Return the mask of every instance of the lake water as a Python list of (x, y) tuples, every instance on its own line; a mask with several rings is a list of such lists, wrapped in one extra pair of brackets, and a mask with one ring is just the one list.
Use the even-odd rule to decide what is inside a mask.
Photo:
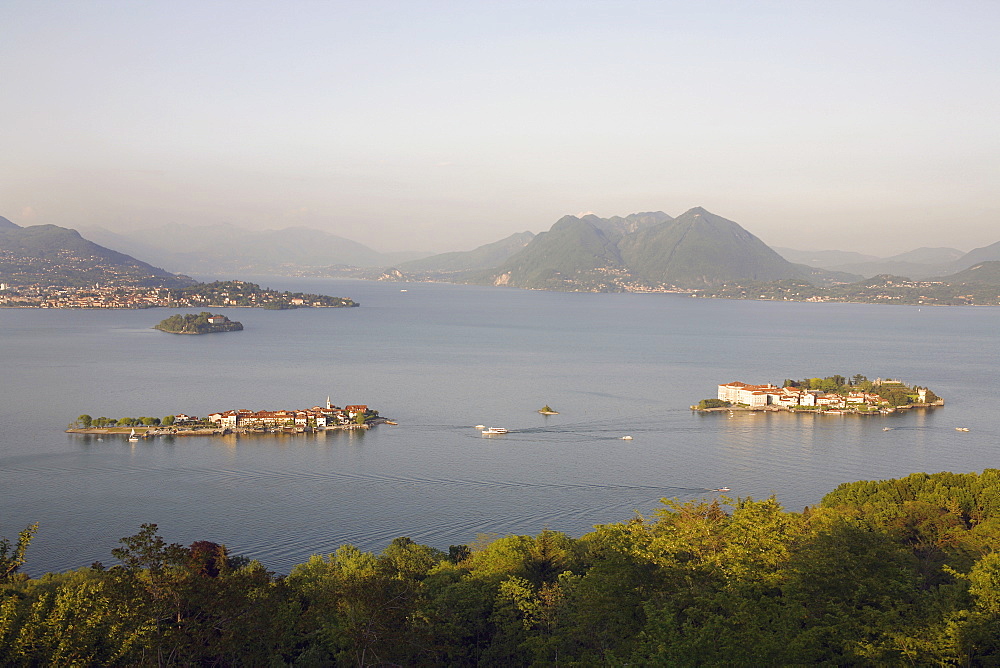
[[(345, 543), (378, 551), (401, 534), (442, 549), (476, 540), (478, 534), (536, 533), (546, 527), (579, 536), (593, 526), (652, 511), (662, 497), (709, 498), (711, 488), (729, 486), (734, 496), (776, 497), (792, 511), (817, 502), (840, 482), (946, 470), (965, 472), (1000, 466), (1000, 345), (1000, 309), (703, 300), (674, 295), (570, 294), (461, 286), (272, 278), (261, 284), (355, 298), (361, 308), (281, 311), (214, 309), (244, 323), (244, 332), (196, 337), (167, 335), (150, 327), (177, 310), (103, 311), (0, 309), (0, 536), (10, 538), (31, 521), (41, 524), (25, 569), (31, 574), (111, 561), (110, 550), (145, 522), (156, 522), (169, 542), (217, 541), (280, 572)], [(694, 414), (687, 406), (715, 394), (718, 382), (781, 382), (785, 378), (857, 373), (929, 386), (949, 402), (943, 408), (884, 417)], [(400, 423), (371, 430), (285, 437), (159, 438), (130, 445), (123, 438), (70, 435), (63, 431), (78, 415), (125, 416), (205, 415), (216, 410), (300, 408), (324, 403), (328, 395), (336, 405), (365, 403)], [(484, 439), (473, 425), (506, 426), (511, 434)], [(554, 417), (536, 413), (544, 403), (561, 412)]]

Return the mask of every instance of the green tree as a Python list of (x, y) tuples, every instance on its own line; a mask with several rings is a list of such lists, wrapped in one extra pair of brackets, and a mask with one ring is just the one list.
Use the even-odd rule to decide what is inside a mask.
[(8, 539), (0, 539), (0, 584), (13, 580), (17, 571), (26, 562), (25, 555), (27, 550), (34, 535), (37, 531), (38, 526), (37, 522), (30, 525), (20, 532), (16, 543), (12, 544)]
[(165, 417), (161, 421), (161, 425), (166, 426), (172, 426), (175, 421), (175, 416), (170, 415)]
[(90, 428), (93, 422), (93, 418), (87, 414), (82, 414), (77, 418), (77, 422), (81, 427), (86, 428)]

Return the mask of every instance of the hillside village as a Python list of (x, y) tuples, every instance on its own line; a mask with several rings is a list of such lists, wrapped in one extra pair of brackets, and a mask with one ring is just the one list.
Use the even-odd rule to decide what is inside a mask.
[(926, 387), (910, 387), (899, 380), (877, 378), (873, 382), (858, 376), (855, 384), (847, 384), (840, 376), (810, 381), (788, 381), (781, 387), (768, 383), (753, 385), (737, 381), (718, 385), (717, 399), (704, 401), (696, 407), (701, 410), (724, 409), (734, 407), (762, 410), (804, 410), (839, 413), (847, 412), (856, 413), (891, 412), (912, 407), (942, 406), (945, 402)]

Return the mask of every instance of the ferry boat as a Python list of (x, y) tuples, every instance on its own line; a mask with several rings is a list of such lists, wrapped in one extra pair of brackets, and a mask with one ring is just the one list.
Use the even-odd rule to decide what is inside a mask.
[(483, 430), (482, 433), (484, 435), (496, 435), (507, 434), (508, 432), (507, 428), (497, 427), (490, 427)]

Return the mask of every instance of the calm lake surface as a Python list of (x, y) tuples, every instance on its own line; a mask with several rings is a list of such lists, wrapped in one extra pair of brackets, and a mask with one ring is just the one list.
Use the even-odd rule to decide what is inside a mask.
[[(444, 285), (268, 278), (260, 284), (355, 298), (361, 308), (281, 311), (213, 309), (245, 324), (243, 333), (175, 337), (150, 328), (177, 310), (103, 311), (0, 309), (0, 537), (12, 538), (32, 520), (41, 524), (25, 570), (34, 575), (112, 560), (109, 551), (144, 522), (156, 522), (168, 542), (217, 541), (278, 571), (347, 543), (375, 551), (401, 534), (442, 549), (475, 540), (478, 534), (536, 533), (546, 527), (579, 536), (597, 525), (652, 511), (662, 497), (709, 498), (714, 487), (729, 486), (734, 496), (776, 497), (791, 511), (815, 504), (840, 482), (946, 470), (965, 472), (1000, 466), (1000, 309), (703, 300), (671, 295), (570, 294)], [(891, 377), (930, 387), (949, 402), (943, 408), (884, 417), (694, 414), (687, 406), (714, 395), (721, 381), (763, 382), (835, 374)], [(336, 405), (365, 403), (400, 423), (367, 431), (281, 437), (159, 438), (130, 445), (123, 438), (70, 435), (63, 430), (83, 412), (97, 417), (205, 415), (216, 410), (302, 408), (324, 403), (328, 395)], [(484, 439), (473, 425), (506, 426), (511, 434)], [(547, 402), (561, 414), (544, 417), (535, 411)]]

